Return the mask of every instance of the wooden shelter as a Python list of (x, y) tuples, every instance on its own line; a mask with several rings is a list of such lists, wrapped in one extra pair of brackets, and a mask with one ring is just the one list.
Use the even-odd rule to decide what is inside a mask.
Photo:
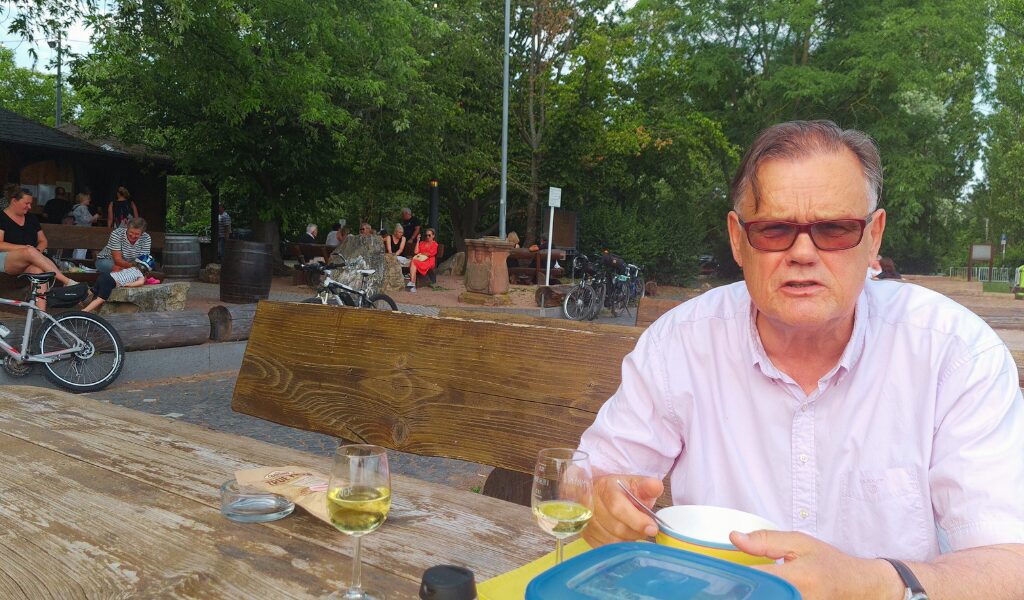
[(112, 201), (119, 186), (125, 186), (152, 230), (165, 230), (166, 208), (166, 176), (174, 167), (169, 157), (154, 154), (139, 146), (129, 146), (116, 140), (91, 138), (74, 125), (65, 125), (57, 129), (37, 123), (8, 110), (0, 109), (0, 184), (16, 184), (35, 190), (45, 190), (34, 194), (41, 205), (52, 199), (55, 186), (65, 187), (70, 202), (78, 192), (89, 191), (92, 196), (92, 204), (105, 219), (107, 204)]

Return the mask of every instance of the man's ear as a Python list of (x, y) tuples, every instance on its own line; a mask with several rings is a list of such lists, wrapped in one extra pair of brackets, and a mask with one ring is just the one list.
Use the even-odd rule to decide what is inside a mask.
[(727, 217), (727, 223), (729, 234), (731, 248), (734, 259), (738, 266), (742, 269), (743, 265), (741, 251), (743, 240), (744, 232), (742, 227), (739, 222), (738, 214), (734, 211), (730, 211)]
[(874, 257), (879, 255), (884, 231), (886, 223), (886, 213), (884, 209), (878, 209), (875, 216), (869, 226), (869, 231), (871, 236), (872, 248), (870, 256)]

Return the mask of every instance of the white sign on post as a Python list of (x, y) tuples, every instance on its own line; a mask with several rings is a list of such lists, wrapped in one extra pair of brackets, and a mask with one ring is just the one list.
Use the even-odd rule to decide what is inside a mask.
[(562, 191), (561, 188), (555, 187), (549, 187), (549, 207), (556, 208), (560, 208), (561, 194)]
[(554, 209), (560, 207), (561, 197), (561, 188), (555, 187), (549, 187), (549, 202), (550, 212), (547, 251), (545, 286), (550, 285), (551, 254), (553, 235), (553, 225)]

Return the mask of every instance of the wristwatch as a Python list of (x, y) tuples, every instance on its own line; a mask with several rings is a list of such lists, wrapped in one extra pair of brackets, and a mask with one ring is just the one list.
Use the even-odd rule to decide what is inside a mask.
[(905, 592), (902, 600), (929, 600), (929, 597), (925, 591), (917, 578), (906, 564), (899, 560), (883, 557), (883, 559), (891, 564), (899, 575), (905, 586)]

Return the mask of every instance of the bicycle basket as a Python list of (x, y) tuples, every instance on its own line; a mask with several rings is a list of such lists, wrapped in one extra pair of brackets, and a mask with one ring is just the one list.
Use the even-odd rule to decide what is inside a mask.
[(47, 306), (50, 308), (68, 308), (73, 307), (83, 300), (87, 295), (89, 287), (87, 283), (80, 283), (69, 286), (59, 287), (52, 289), (46, 293)]

